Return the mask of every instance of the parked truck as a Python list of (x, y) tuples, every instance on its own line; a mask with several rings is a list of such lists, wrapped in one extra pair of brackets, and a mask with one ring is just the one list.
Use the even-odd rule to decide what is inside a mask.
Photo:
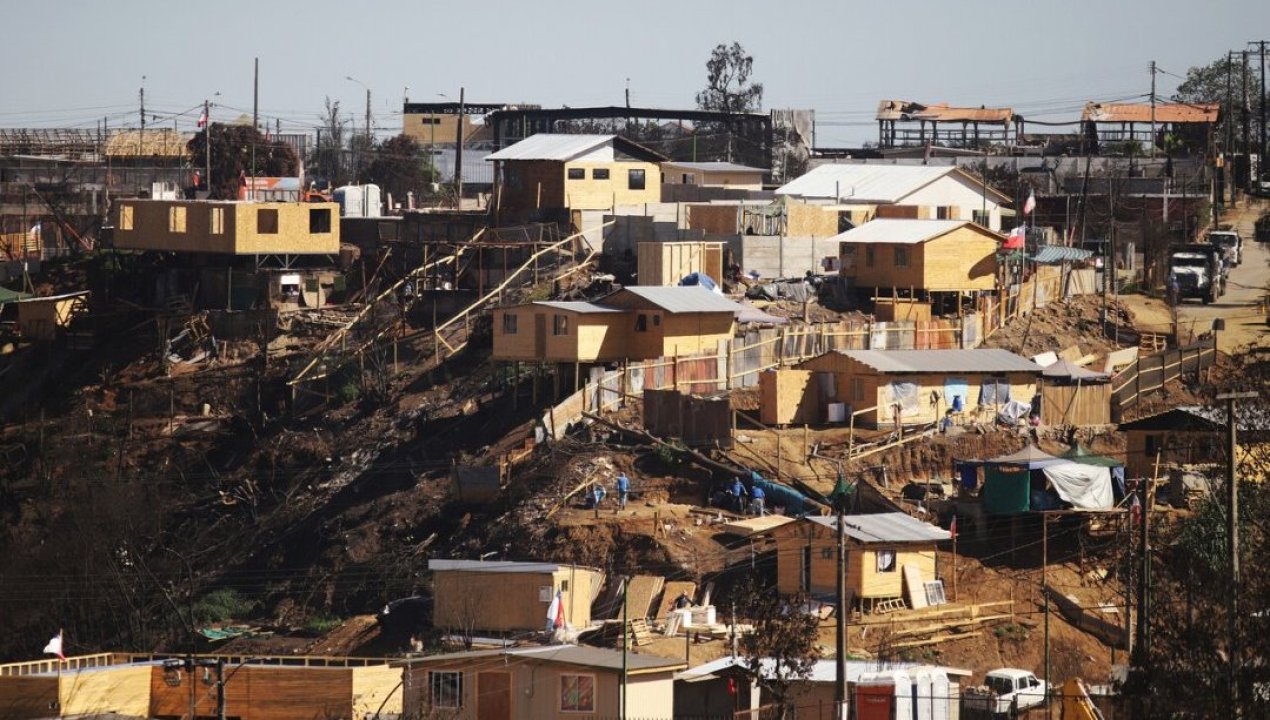
[(1001, 668), (987, 673), (984, 686), (966, 689), (963, 695), (962, 706), (967, 715), (982, 716), (1014, 716), (1029, 709), (1044, 704), (1048, 691), (1048, 684), (1031, 672), (1014, 668)]
[(1224, 252), (1224, 260), (1227, 266), (1232, 268), (1241, 264), (1243, 247), (1242, 238), (1236, 229), (1231, 228), (1212, 231), (1208, 233), (1206, 239), (1208, 243), (1221, 247)]
[(1176, 281), (1179, 301), (1185, 298), (1200, 298), (1205, 305), (1215, 301), (1224, 293), (1225, 277), (1225, 265), (1223, 261), (1223, 250), (1218, 246), (1206, 243), (1191, 243), (1171, 246), (1168, 262), (1170, 276)]

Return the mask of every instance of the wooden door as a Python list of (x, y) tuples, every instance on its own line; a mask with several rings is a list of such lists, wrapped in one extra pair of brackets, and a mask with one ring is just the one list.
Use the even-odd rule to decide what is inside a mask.
[(479, 672), (477, 679), (477, 720), (511, 720), (511, 674), (506, 672)]
[(534, 355), (536, 360), (544, 360), (546, 353), (547, 318), (545, 314), (539, 313), (534, 314)]

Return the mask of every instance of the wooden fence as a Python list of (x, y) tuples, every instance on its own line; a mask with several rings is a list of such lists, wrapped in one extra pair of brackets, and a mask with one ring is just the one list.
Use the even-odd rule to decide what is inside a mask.
[(1196, 373), (1213, 365), (1216, 359), (1216, 336), (1211, 336), (1186, 346), (1150, 355), (1142, 356), (1112, 378), (1112, 422), (1120, 422), (1124, 411), (1134, 406), (1144, 394), (1163, 388), (1165, 384), (1176, 380), (1186, 373)]

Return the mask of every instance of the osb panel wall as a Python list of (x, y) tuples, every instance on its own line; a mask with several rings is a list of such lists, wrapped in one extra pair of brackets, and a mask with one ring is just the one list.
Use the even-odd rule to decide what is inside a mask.
[(825, 237), (837, 235), (839, 231), (839, 213), (837, 209), (814, 205), (792, 203), (787, 206), (788, 217), (786, 234), (793, 236), (808, 236)]
[(704, 231), (708, 235), (731, 235), (741, 232), (738, 218), (741, 209), (736, 205), (714, 205), (692, 204), (687, 206), (688, 222), (688, 228)]

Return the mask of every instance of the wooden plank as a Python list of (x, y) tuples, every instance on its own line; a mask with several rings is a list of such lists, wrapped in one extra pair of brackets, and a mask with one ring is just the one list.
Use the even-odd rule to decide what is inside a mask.
[(916, 565), (906, 564), (902, 568), (902, 572), (904, 584), (904, 589), (908, 596), (909, 606), (916, 610), (924, 609), (928, 606), (920, 570)]
[(630, 618), (647, 618), (653, 603), (664, 587), (665, 579), (660, 576), (637, 575), (631, 579), (627, 594), (627, 613)]
[(946, 642), (973, 638), (983, 635), (983, 631), (975, 631), (973, 632), (944, 636), (922, 640), (907, 641), (896, 643), (887, 643), (886, 647), (892, 649), (899, 649), (925, 646), (939, 644)]
[(669, 614), (676, 600), (682, 593), (686, 592), (690, 599), (695, 598), (696, 582), (680, 581), (672, 581), (666, 583), (662, 598), (658, 606), (658, 610), (655, 616), (657, 620), (665, 620)]
[(777, 515), (769, 515), (761, 517), (738, 520), (726, 523), (721, 526), (721, 531), (741, 537), (749, 537), (755, 535), (768, 533), (777, 528), (794, 521), (794, 518)]

